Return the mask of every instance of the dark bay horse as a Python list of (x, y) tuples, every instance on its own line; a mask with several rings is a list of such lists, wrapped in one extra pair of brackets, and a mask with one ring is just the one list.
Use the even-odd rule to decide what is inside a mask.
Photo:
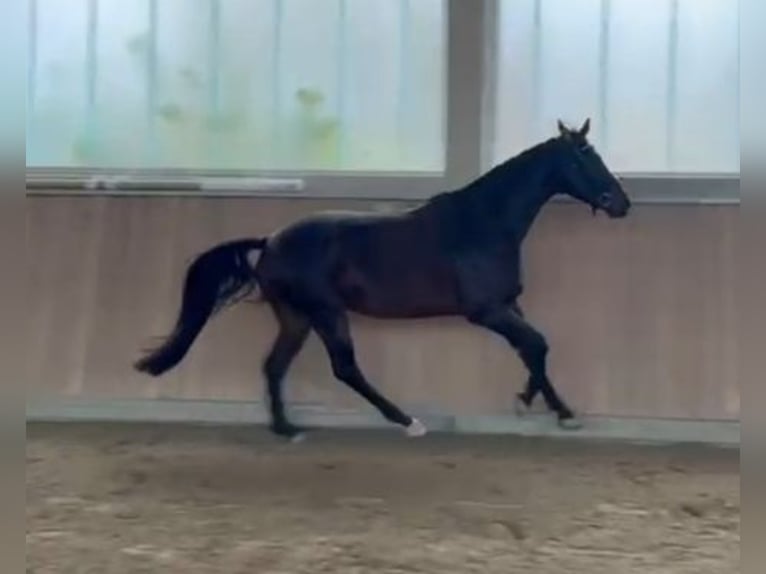
[(419, 207), (397, 214), (320, 214), (303, 219), (269, 237), (236, 240), (215, 246), (197, 257), (187, 270), (179, 315), (174, 329), (163, 344), (136, 363), (137, 370), (157, 376), (179, 364), (214, 311), (241, 298), (257, 288), (278, 319), (279, 333), (263, 364), (271, 412), (271, 430), (278, 435), (296, 439), (302, 431), (287, 418), (282, 397), (282, 382), (290, 365), (312, 330), (320, 337), (330, 358), (334, 376), (373, 404), (388, 421), (402, 426), (411, 437), (425, 434), (425, 427), (376, 390), (362, 372), (355, 357), (348, 316), (348, 311), (380, 318), (463, 316), (471, 323), (498, 333), (516, 350), (530, 373), (525, 389), (516, 396), (520, 408), (529, 406), (539, 392), (563, 428), (577, 428), (580, 422), (554, 388), (546, 372), (547, 341), (526, 319), (516, 301), (522, 292), (520, 246), (538, 212), (553, 195), (563, 192), (616, 219), (627, 215), (631, 204), (620, 184), (587, 140), (590, 120), (579, 129), (571, 129), (558, 122), (559, 135), (529, 149), (499, 165), (462, 189), (438, 194)]

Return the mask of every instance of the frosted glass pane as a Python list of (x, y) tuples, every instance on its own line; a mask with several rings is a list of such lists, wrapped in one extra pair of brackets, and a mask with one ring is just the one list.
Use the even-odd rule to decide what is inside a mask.
[(58, 166), (199, 168), (249, 170), (256, 169), (442, 171), (444, 151), (444, 119), (445, 0), (140, 0), (38, 0), (36, 56), (30, 66), (33, 105), (27, 147), (29, 165)]
[[(542, 25), (540, 67), (540, 108), (537, 138), (541, 140), (556, 134), (556, 120), (561, 119), (573, 125), (580, 126), (589, 116), (597, 121), (599, 114), (599, 37), (601, 8), (601, 0), (577, 0), (576, 9), (572, 9), (572, 0), (545, 0), (541, 5)], [(593, 137), (595, 144), (598, 138)]]
[(282, 14), (280, 32), (282, 38), (278, 63), (280, 72), (277, 116), (282, 123), (277, 142), (280, 150), (284, 152), (283, 159), (290, 167), (304, 166), (310, 168), (316, 168), (322, 165), (338, 165), (340, 126), (339, 110), (340, 74), (339, 57), (340, 4), (337, 0), (317, 2), (301, 0), (281, 0)]
[(496, 107), (494, 133), (494, 160), (498, 163), (519, 152), (533, 143), (538, 137), (538, 128), (536, 120), (537, 106), (534, 100), (535, 94), (534, 82), (535, 78), (535, 0), (502, 0), (497, 26), (499, 35), (496, 76)]
[(277, 35), (276, 20), (277, 3), (273, 0), (222, 0), (220, 12), (221, 29), (223, 33), (219, 34), (219, 64), (215, 69), (218, 79), (218, 109), (211, 124), (211, 136), (215, 153), (215, 166), (222, 168), (269, 168), (278, 166), (278, 154), (275, 144), (279, 123), (275, 114), (277, 93), (275, 81), (277, 77), (276, 46)]
[(402, 17), (405, 28), (402, 79), (403, 83), (401, 99), (402, 110), (400, 116), (401, 128), (399, 146), (401, 152), (399, 161), (405, 169), (437, 171), (443, 168), (444, 160), (444, 120), (443, 97), (445, 81), (444, 37), (447, 24), (442, 0), (400, 0), (403, 7)]
[(766, 78), (763, 55), (766, 54), (766, 34), (764, 34), (762, 23), (766, 21), (766, 2), (751, 3), (742, 5), (740, 16), (740, 23), (743, 49), (740, 54), (741, 78), (740, 101), (741, 115), (746, 121), (740, 120), (740, 137), (742, 153), (741, 162), (747, 170), (763, 169), (766, 152), (763, 145), (766, 128), (766, 116), (763, 112), (763, 95), (766, 91)]
[(157, 108), (155, 112), (156, 152), (154, 161), (156, 165), (171, 165), (184, 168), (208, 164), (207, 116), (209, 109), (210, 84), (212, 80), (208, 57), (208, 49), (210, 34), (208, 2), (191, 3), (187, 0), (162, 0), (158, 2), (157, 49)]
[(137, 2), (133, 9), (126, 11), (124, 0), (100, 0), (97, 21), (97, 30), (109, 30), (108, 34), (99, 33), (96, 39), (95, 102), (92, 119), (93, 125), (80, 145), (83, 165), (103, 165), (112, 162), (116, 165), (127, 167), (139, 164), (148, 158), (147, 140), (149, 120), (147, 108), (149, 100), (148, 67), (149, 12), (147, 3)]
[[(738, 3), (734, 0), (541, 0), (500, 0), (498, 56), (496, 70), (495, 119), (492, 150), (496, 163), (550, 136), (557, 117), (576, 124), (588, 115), (594, 120), (592, 138), (611, 168), (619, 172), (739, 172), (738, 96), (739, 70), (738, 47)], [(674, 4), (678, 9), (677, 25), (673, 24)]]
[(610, 45), (607, 73), (608, 77), (608, 123), (607, 127), (608, 161), (613, 169), (625, 172), (638, 171), (665, 171), (668, 167), (666, 163), (666, 119), (667, 111), (670, 2), (666, 0), (611, 0)]
[(738, 11), (731, 9), (732, 0), (680, 0), (679, 17), (678, 82), (678, 102), (674, 127), (676, 142), (674, 153), (675, 167), (682, 171), (739, 171), (739, 160), (738, 73), (739, 58)]
[[(400, 3), (389, 0), (369, 0), (363, 3), (356, 2), (349, 4), (346, 52), (346, 95), (344, 109), (344, 124), (348, 129), (344, 148), (352, 162), (395, 162), (401, 157), (398, 145), (401, 119), (398, 115), (406, 81), (400, 74), (403, 62), (402, 47), (402, 21), (400, 17)], [(390, 31), (387, 39), (373, 32), (380, 26)]]
[(579, 125), (588, 117), (596, 117), (598, 112), (599, 30), (601, 0), (580, 0), (575, 11), (570, 0), (516, 0), (502, 2), (498, 26), (500, 31), (499, 51), (497, 123), (495, 129), (495, 161), (500, 162), (534, 144), (555, 135), (557, 119), (561, 119), (569, 123)]
[(87, 103), (86, 58), (87, 0), (38, 0), (37, 37), (37, 60), (34, 64), (35, 95), (32, 103), (34, 114), (30, 121), (30, 132), (28, 140), (34, 143), (27, 150), (27, 164), (32, 165), (65, 165), (80, 166), (84, 160), (78, 143), (85, 137), (85, 114)]

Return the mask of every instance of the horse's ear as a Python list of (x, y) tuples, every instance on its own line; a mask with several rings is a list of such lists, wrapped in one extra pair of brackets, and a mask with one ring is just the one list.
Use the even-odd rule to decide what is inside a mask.
[(566, 137), (570, 136), (570, 132), (569, 130), (562, 121), (560, 118), (557, 122), (558, 129), (561, 136)]
[(585, 122), (579, 131), (580, 131), (580, 135), (584, 136), (583, 137), (587, 136), (590, 130), (591, 121), (588, 117)]

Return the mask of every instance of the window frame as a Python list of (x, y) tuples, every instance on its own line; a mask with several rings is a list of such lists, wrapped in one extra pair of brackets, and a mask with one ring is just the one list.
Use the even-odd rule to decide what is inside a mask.
[[(461, 186), (477, 177), (490, 166), (495, 125), (495, 63), (498, 34), (496, 23), (500, 0), (446, 0), (445, 112), (444, 117), (445, 148), (443, 172), (329, 172), (261, 170), (105, 169), (101, 168), (26, 168), (27, 195), (96, 195), (226, 197), (311, 198), (405, 201), (421, 201), (434, 194)], [(669, 174), (636, 173), (620, 175), (629, 194), (639, 203), (739, 204), (740, 175), (732, 173), (690, 174), (679, 173)]]

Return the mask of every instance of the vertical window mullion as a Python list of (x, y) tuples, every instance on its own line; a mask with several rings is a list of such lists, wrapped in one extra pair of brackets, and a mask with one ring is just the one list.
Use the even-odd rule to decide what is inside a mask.
[(666, 170), (674, 172), (675, 162), (675, 150), (678, 89), (679, 28), (679, 0), (671, 0), (670, 16), (668, 24), (668, 59), (666, 103), (665, 133), (666, 157)]
[(483, 30), (484, 38), (484, 46), (482, 76), (482, 84), (481, 143), (480, 155), (481, 159), (480, 169), (484, 171), (494, 163), (494, 158), (496, 142), (497, 101), (498, 55), (500, 28), (499, 24), (500, 0), (486, 0), (486, 7)]
[(487, 1), (448, 0), (446, 124), (446, 147), (445, 170), (448, 183), (452, 186), (460, 186), (477, 177), (482, 171), (481, 159), (483, 90), (483, 76), (485, 48), (485, 16), (487, 9)]
[(94, 147), (95, 126), (97, 110), (98, 55), (97, 43), (98, 37), (99, 0), (89, 0), (87, 14), (86, 37), (85, 72), (85, 92), (86, 96), (85, 107), (85, 139), (86, 157), (89, 157)]
[(349, 128), (347, 120), (347, 103), (346, 92), (349, 86), (348, 81), (348, 64), (347, 60), (348, 52), (348, 11), (347, 0), (339, 0), (339, 9), (336, 44), (337, 88), (337, 114), (339, 122), (336, 155), (336, 168), (342, 169), (346, 160), (347, 133)]
[(611, 17), (611, 0), (601, 0), (600, 13), (599, 61), (598, 114), (598, 123), (597, 132), (599, 135), (600, 144), (606, 152), (608, 149), (609, 97), (609, 89), (610, 85), (609, 78), (610, 39)]
[(152, 167), (160, 163), (157, 151), (156, 115), (158, 108), (158, 63), (159, 59), (158, 50), (158, 0), (148, 0), (148, 25), (146, 75), (146, 108), (147, 136), (148, 140), (145, 145), (146, 162), (148, 167)]

